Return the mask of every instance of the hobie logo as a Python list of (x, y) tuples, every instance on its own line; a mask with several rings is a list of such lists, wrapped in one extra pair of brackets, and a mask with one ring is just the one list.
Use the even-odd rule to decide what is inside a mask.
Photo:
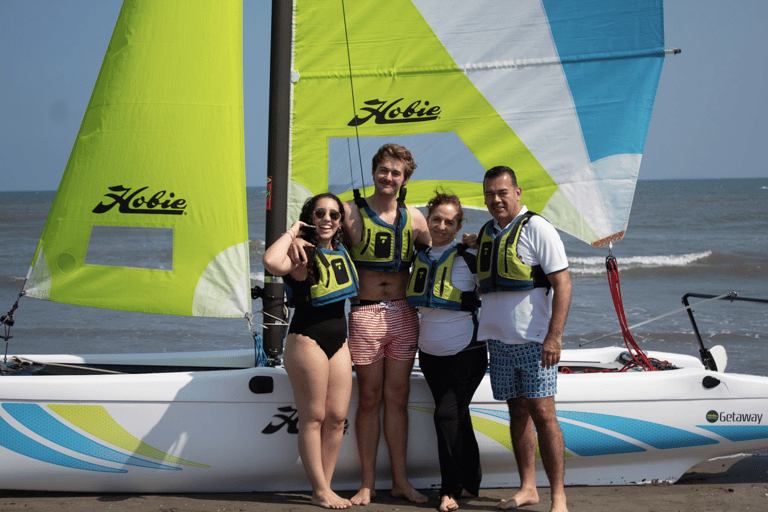
[(174, 192), (168, 193), (164, 190), (159, 191), (150, 196), (142, 193), (149, 187), (142, 187), (135, 190), (118, 185), (109, 188), (113, 193), (108, 193), (104, 195), (112, 201), (105, 204), (103, 200), (93, 209), (93, 213), (101, 214), (107, 212), (117, 205), (120, 213), (133, 214), (162, 214), (179, 215), (183, 214), (186, 207), (186, 199), (176, 198)]
[(370, 100), (365, 102), (366, 107), (360, 109), (368, 114), (356, 115), (348, 124), (348, 126), (359, 126), (372, 119), (377, 124), (384, 124), (418, 122), (429, 121), (436, 120), (441, 112), (440, 106), (431, 106), (427, 100), (423, 102), (419, 100), (410, 103), (407, 107), (403, 108), (402, 102), (405, 98), (401, 98), (388, 103), (378, 99)]

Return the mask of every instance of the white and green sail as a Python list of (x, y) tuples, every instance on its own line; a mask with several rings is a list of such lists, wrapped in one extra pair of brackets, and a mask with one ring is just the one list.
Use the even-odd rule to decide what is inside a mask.
[(69, 160), (32, 263), (25, 290), (26, 295), (66, 303), (121, 310), (201, 316), (239, 317), (251, 311), (245, 185), (242, 86), (242, 4), (235, 0), (187, 0), (180, 2), (125, 0)]
[[(411, 149), (419, 167), (408, 185), (408, 204), (424, 205), (438, 186), (454, 192), (470, 207), (484, 208), (481, 183), (485, 169), (504, 164), (516, 170), (526, 206), (544, 215), (559, 228), (597, 247), (622, 237), (626, 228), (645, 139), (664, 57), (662, 0), (579, 0), (463, 1), (395, 0), (355, 2), (296, 0), (291, 162), (289, 207), (294, 212), (307, 196), (329, 190), (349, 199), (351, 189), (371, 185), (370, 158), (383, 142), (397, 142)], [(362, 170), (358, 157), (358, 140), (362, 157)]]

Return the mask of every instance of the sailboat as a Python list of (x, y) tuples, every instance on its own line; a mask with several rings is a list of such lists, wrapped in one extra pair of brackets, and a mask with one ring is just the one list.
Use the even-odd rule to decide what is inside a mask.
[[(661, 0), (479, 2), (404, 0), (356, 2), (299, 0), (274, 4), (267, 240), (283, 231), (305, 197), (329, 190), (348, 200), (353, 188), (366, 188), (363, 158), (383, 142), (395, 141), (412, 149), (421, 165), (408, 188), (409, 204), (422, 205), (438, 185), (460, 192), (464, 204), (482, 209), (482, 170), (500, 163), (513, 166), (526, 186), (526, 203), (561, 229), (597, 247), (619, 240), (625, 232), (650, 114), (665, 54)], [(26, 281), (24, 296), (89, 307), (190, 316), (231, 318), (254, 329), (245, 202), (242, 82), (242, 7), (238, 1), (125, 1)], [(4, 489), (103, 492), (198, 492), (307, 490), (309, 486), (299, 459), (295, 435), (300, 427), (288, 378), (280, 364), (262, 364), (259, 349), (200, 353), (96, 355), (25, 355), (6, 357), (0, 378), (0, 480)], [(676, 367), (666, 371), (584, 372), (625, 367), (625, 347), (563, 351), (563, 362), (577, 371), (561, 375), (556, 407), (566, 443), (566, 485), (605, 485), (674, 480), (700, 460), (767, 446), (768, 378), (724, 373), (686, 354), (648, 353)], [(470, 406), (481, 449), (485, 488), (520, 485), (512, 460), (506, 404), (494, 401), (486, 378)], [(440, 485), (435, 451), (418, 449), (435, 443), (431, 396), (423, 376), (415, 370), (411, 378), (409, 476), (418, 489)], [(282, 282), (268, 275), (263, 291), (265, 350), (275, 363), (282, 334)], [(333, 478), (336, 489), (356, 489), (359, 483), (359, 463), (350, 428)], [(133, 242), (135, 234), (153, 239), (151, 252)], [(391, 486), (385, 464), (376, 487)]]

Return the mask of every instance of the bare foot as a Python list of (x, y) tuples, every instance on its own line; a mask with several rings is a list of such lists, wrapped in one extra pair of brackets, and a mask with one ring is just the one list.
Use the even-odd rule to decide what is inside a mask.
[(358, 491), (349, 501), (354, 505), (362, 506), (370, 504), (372, 499), (375, 498), (376, 494), (375, 490), (371, 488), (365, 487), (361, 487)]
[(427, 496), (424, 495), (419, 492), (412, 486), (408, 482), (408, 486), (405, 488), (397, 487), (393, 487), (391, 492), (391, 496), (398, 498), (404, 498), (412, 502), (417, 504), (426, 503), (428, 500)]
[(439, 512), (450, 512), (458, 509), (459, 506), (453, 495), (444, 495), (440, 497), (440, 504), (438, 508)]
[(462, 489), (462, 491), (460, 495), (460, 498), (477, 498), (477, 495), (471, 493), (465, 489)]
[(328, 509), (346, 509), (351, 508), (352, 504), (350, 501), (339, 496), (334, 492), (331, 491), (327, 493), (313, 493), (311, 500), (311, 504)]
[(562, 500), (553, 500), (551, 511), (554, 512), (568, 512), (568, 511), (564, 497)]
[(509, 510), (528, 505), (539, 504), (539, 498), (538, 494), (535, 490), (531, 492), (527, 492), (520, 489), (511, 499), (502, 500), (495, 508), (502, 510)]

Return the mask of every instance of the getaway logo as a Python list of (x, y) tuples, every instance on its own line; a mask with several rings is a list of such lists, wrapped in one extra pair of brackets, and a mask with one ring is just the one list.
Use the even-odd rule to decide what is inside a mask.
[(718, 413), (717, 411), (711, 410), (706, 415), (707, 422), (714, 423), (718, 421), (725, 423), (754, 423), (761, 424), (762, 420), (763, 414), (751, 413), (723, 412)]
[(403, 109), (401, 103), (405, 98), (400, 98), (389, 103), (378, 99), (371, 100), (364, 102), (369, 107), (361, 107), (360, 110), (369, 113), (366, 115), (356, 115), (348, 124), (348, 126), (360, 126), (373, 118), (375, 124), (388, 124), (399, 123), (420, 122), (436, 120), (441, 112), (441, 107), (436, 105), (430, 107), (430, 103), (426, 101), (416, 100)]
[(93, 209), (93, 213), (101, 214), (107, 212), (117, 205), (120, 213), (131, 214), (159, 214), (182, 215), (187, 205), (185, 199), (175, 198), (175, 194), (171, 191), (166, 199), (167, 192), (163, 190), (156, 192), (152, 195), (142, 194), (149, 187), (142, 187), (135, 190), (119, 185), (108, 188), (114, 193), (106, 193), (105, 197), (111, 199), (111, 202), (101, 202)]

